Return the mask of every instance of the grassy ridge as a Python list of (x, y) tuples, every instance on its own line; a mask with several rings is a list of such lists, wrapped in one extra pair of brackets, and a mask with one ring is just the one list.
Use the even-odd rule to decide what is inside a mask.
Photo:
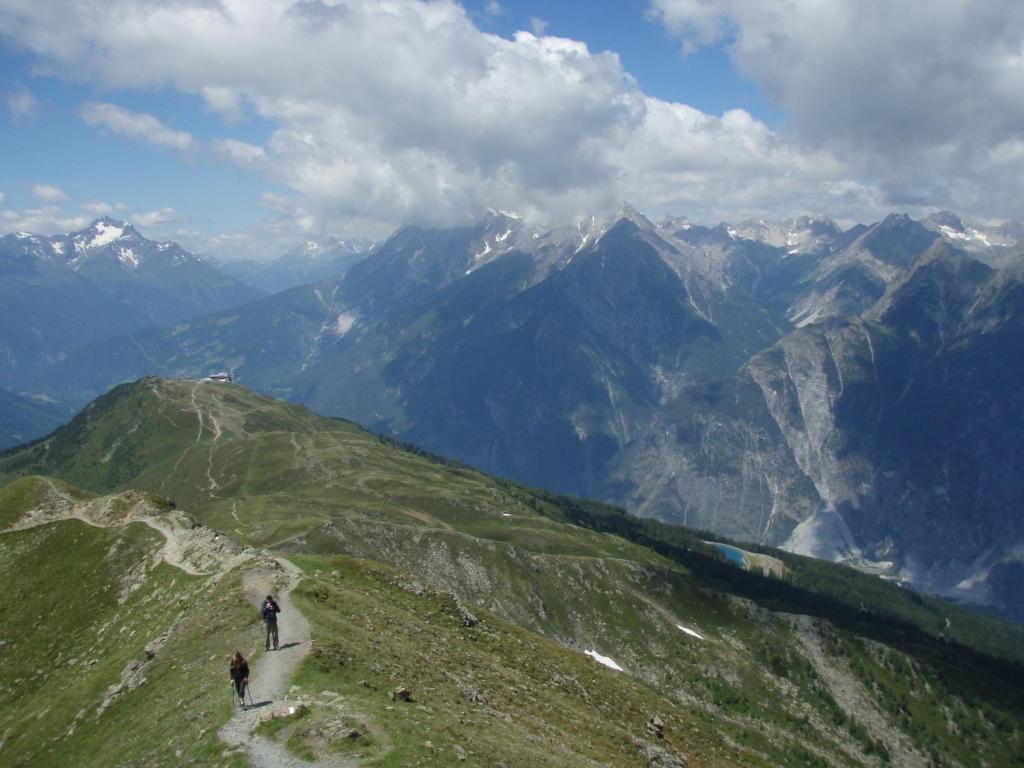
[[(326, 733), (343, 726), (361, 731), (344, 747), (391, 766), (422, 760), (447, 765), (459, 748), (507, 753), (510, 766), (522, 756), (573, 764), (602, 759), (627, 766), (641, 759), (634, 743), (641, 711), (671, 716), (677, 746), (701, 764), (856, 765), (937, 760), (966, 766), (969, 752), (995, 765), (1024, 750), (1019, 666), (967, 650), (958, 642), (1012, 658), (1017, 629), (923, 598), (848, 569), (772, 551), (790, 570), (786, 581), (740, 570), (700, 540), (704, 534), (632, 517), (618, 509), (522, 487), (375, 437), (352, 425), (254, 395), (240, 388), (146, 380), (121, 388), (80, 415), (72, 426), (27, 449), (0, 455), (0, 479), (41, 471), (84, 483), (94, 493), (131, 487), (168, 494), (204, 522), (246, 543), (274, 545), (296, 557), (309, 574), (298, 595), (308, 609), (320, 650), (300, 671), (308, 690), (341, 690), (350, 705), (322, 701), (278, 733), (300, 750), (327, 750)], [(392, 681), (432, 694), (405, 708), (385, 698)], [(32, 485), (19, 480), (0, 492), (0, 516), (4, 497), (31, 504)], [(581, 654), (590, 648), (615, 659), (626, 672), (603, 670)], [(457, 621), (465, 607), (485, 620), (473, 629)], [(557, 676), (588, 682), (561, 690)], [(474, 729), (452, 719), (452, 711), (475, 722)], [(918, 712), (910, 723), (901, 712)]]
[[(581, 655), (482, 612), (477, 626), (465, 627), (458, 604), (451, 595), (430, 590), (417, 593), (405, 588), (402, 574), (376, 564), (337, 557), (300, 556), (295, 559), (310, 575), (297, 594), (303, 611), (313, 620), (315, 651), (296, 681), (313, 692), (326, 688), (345, 691), (348, 711), (361, 713), (374, 726), (358, 727), (365, 736), (359, 748), (371, 765), (454, 764), (461, 753), (472, 764), (548, 767), (593, 765), (593, 761), (618, 765), (643, 765), (635, 739), (658, 741), (660, 747), (689, 754), (691, 765), (732, 764), (714, 756), (734, 753), (719, 734), (703, 728), (699, 717), (672, 709), (660, 694), (632, 678), (603, 668)], [(657, 740), (646, 731), (647, 719), (659, 713), (666, 722), (666, 739)], [(392, 702), (386, 694), (399, 686), (412, 689), (412, 702)], [(748, 765), (768, 765), (751, 752), (744, 759)], [(308, 728), (316, 731), (318, 713), (314, 709)]]
[[(0, 646), (3, 652), (0, 763), (13, 766), (72, 764), (79, 766), (149, 765), (160, 766), (205, 765), (242, 766), (245, 762), (225, 751), (215, 735), (230, 715), (233, 706), (226, 695), (226, 656), (237, 646), (247, 650), (256, 647), (252, 611), (245, 602), (236, 576), (217, 585), (162, 563), (153, 566), (153, 556), (163, 544), (162, 537), (141, 523), (114, 529), (99, 529), (78, 521), (63, 521), (0, 536), (0, 576), (7, 596), (0, 608)], [(124, 691), (111, 697), (113, 687), (124, 684)]]

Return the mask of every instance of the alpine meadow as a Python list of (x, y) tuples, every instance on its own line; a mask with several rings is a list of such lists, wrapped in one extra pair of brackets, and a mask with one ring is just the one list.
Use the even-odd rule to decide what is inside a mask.
[(0, 767), (405, 768), (701, 768), (1024, 768), (1024, 133), (1024, 7), (1017, 2), (801, 0), (771, 5), (729, 0), (652, 0), (607, 4), (523, 0), (0, 0), (0, 585)]

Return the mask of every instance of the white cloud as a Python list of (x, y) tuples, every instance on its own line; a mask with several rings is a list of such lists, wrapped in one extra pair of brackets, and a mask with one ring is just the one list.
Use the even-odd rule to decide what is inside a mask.
[(17, 85), (14, 89), (7, 94), (6, 101), (12, 120), (16, 123), (32, 119), (37, 114), (38, 108), (38, 101), (29, 89), (21, 85)]
[(172, 224), (179, 224), (184, 223), (187, 219), (171, 207), (164, 207), (159, 209), (147, 212), (141, 212), (132, 214), (128, 217), (135, 224), (141, 228), (162, 228)]
[[(692, 47), (728, 38), (735, 61), (792, 115), (793, 132), (773, 130), (741, 109), (716, 116), (646, 96), (613, 53), (592, 53), (583, 43), (522, 31), (510, 40), (480, 31), (464, 8), (451, 0), (355, 0), (341, 4), (309, 0), (179, 0), (169, 5), (131, 0), (46, 2), (0, 7), (0, 32), (18, 40), (56, 73), (110, 89), (172, 88), (195, 97), (227, 120), (251, 113), (275, 127), (263, 147), (225, 138), (211, 145), (214, 155), (259, 173), (290, 208), (285, 212), (263, 208), (288, 226), (379, 235), (402, 220), (453, 222), (475, 216), (487, 205), (554, 218), (605, 208), (626, 198), (653, 215), (669, 210), (697, 217), (770, 216), (820, 210), (851, 218), (879, 214), (906, 190), (930, 189), (931, 201), (957, 201), (966, 213), (982, 213), (998, 199), (1013, 201), (1024, 152), (1011, 142), (1006, 119), (984, 128), (996, 141), (966, 145), (954, 130), (921, 124), (914, 111), (934, 101), (958, 116), (977, 104), (962, 89), (945, 87), (945, 81), (966, 82), (980, 74), (971, 62), (985, 58), (1007, 105), (1024, 98), (1010, 74), (1019, 64), (1008, 44), (977, 54), (957, 45), (944, 73), (930, 64), (951, 41), (944, 33), (927, 49), (905, 25), (901, 34), (877, 29), (881, 0), (864, 9), (852, 0), (794, 0), (786, 4), (656, 0), (656, 13)], [(109, 131), (179, 150), (198, 146), (192, 135), (163, 126), (155, 117), (101, 104), (88, 106), (96, 124)], [(913, 41), (915, 55), (880, 75), (875, 59), (885, 60), (888, 50)], [(994, 14), (977, 11), (987, 22), (969, 21), (967, 41), (984, 49)], [(888, 130), (906, 151), (894, 162), (876, 148)], [(859, 117), (844, 100), (848, 92), (867, 94), (857, 103), (872, 110)], [(920, 90), (905, 106), (894, 96), (911, 92), (888, 82), (905, 80)], [(930, 88), (916, 77), (914, 63), (936, 74)], [(930, 6), (919, 14), (926, 28), (941, 13)], [(961, 79), (956, 55), (964, 55), (970, 78)], [(892, 117), (877, 116), (887, 106), (896, 107)], [(829, 60), (828, 48), (847, 50)], [(927, 139), (917, 148), (915, 130)]]
[(49, 234), (64, 233), (83, 228), (92, 220), (88, 217), (78, 214), (71, 214), (57, 206), (47, 205), (36, 208), (31, 208), (19, 211), (11, 210), (4, 210), (0, 215), (0, 232), (27, 232), (39, 234)]
[(225, 87), (212, 85), (202, 87), (199, 92), (209, 109), (219, 114), (229, 122), (235, 122), (243, 116), (245, 109), (243, 95), (237, 90)]
[(549, 26), (549, 22), (542, 18), (531, 16), (529, 20), (531, 28), (534, 34), (538, 36), (543, 36)]
[(232, 139), (220, 139), (213, 142), (212, 148), (215, 155), (234, 164), (244, 168), (260, 167), (267, 159), (266, 151), (262, 147)]
[(490, 0), (485, 7), (486, 13), (493, 15), (501, 15), (504, 11), (504, 9), (498, 0)]
[(197, 148), (198, 142), (188, 132), (172, 129), (150, 114), (130, 111), (109, 103), (88, 102), (81, 105), (79, 115), (89, 125), (129, 139), (145, 142), (161, 148), (187, 152)]
[(5, 193), (1, 192), (0, 193), (0, 206), (4, 205), (6, 203), (6, 199), (7, 197)]
[(29, 191), (39, 202), (46, 203), (57, 204), (65, 202), (69, 200), (69, 196), (59, 187), (51, 184), (37, 183), (29, 185)]
[(111, 214), (114, 210), (114, 207), (109, 204), (102, 201), (87, 201), (81, 205), (81, 208), (84, 212), (97, 217)]
[(1017, 152), (1024, 115), (1024, 4), (1014, 0), (895, 3), (890, 0), (790, 0), (785, 3), (753, 3), (742, 0), (651, 0), (652, 12), (683, 41), (685, 51), (722, 42), (741, 71), (758, 83), (787, 114), (787, 126), (797, 140), (810, 146), (826, 148), (846, 159), (862, 176), (876, 179), (890, 206), (927, 202), (999, 215), (1021, 216), (1018, 179), (1024, 171), (1024, 158)]

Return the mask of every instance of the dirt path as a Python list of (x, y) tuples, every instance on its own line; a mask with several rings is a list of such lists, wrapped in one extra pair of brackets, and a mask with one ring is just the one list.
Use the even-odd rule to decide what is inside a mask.
[(159, 553), (159, 559), (194, 576), (214, 576), (225, 573), (262, 556), (258, 550), (238, 545), (210, 528), (200, 525), (178, 510), (164, 511), (155, 509), (145, 495), (126, 492), (110, 496), (84, 500), (74, 499), (50, 479), (45, 479), (49, 493), (34, 509), (25, 514), (5, 530), (19, 530), (45, 525), (63, 520), (73, 519), (98, 528), (122, 527), (134, 523), (143, 523), (163, 536), (164, 544)]
[(256, 706), (235, 712), (235, 716), (218, 732), (221, 740), (244, 750), (254, 768), (352, 768), (357, 762), (331, 757), (311, 763), (290, 754), (283, 745), (253, 735), (252, 730), (261, 718), (282, 713), (300, 702), (289, 698), (290, 679), (311, 649), (311, 632), (309, 623), (290, 596), (302, 577), (299, 568), (283, 557), (268, 558), (267, 551), (240, 546), (210, 529), (197, 524), (178, 510), (156, 514), (145, 496), (129, 492), (99, 499), (81, 500), (73, 498), (52, 481), (47, 479), (48, 493), (35, 509), (29, 511), (4, 531), (22, 530), (73, 519), (98, 528), (120, 527), (136, 522), (144, 524), (164, 535), (165, 543), (157, 554), (157, 558), (192, 575), (217, 579), (238, 567), (250, 567), (244, 578), (244, 586), (255, 613), (267, 594), (274, 594), (281, 608), (279, 650), (262, 654), (250, 667), (251, 695)]
[(221, 740), (231, 745), (243, 748), (254, 768), (349, 768), (357, 763), (335, 759), (323, 759), (315, 763), (310, 763), (291, 754), (282, 745), (254, 735), (252, 731), (261, 719), (272, 713), (281, 714), (298, 702), (288, 699), (290, 679), (311, 648), (311, 636), (309, 623), (295, 605), (290, 594), (300, 580), (300, 570), (285, 558), (275, 557), (281, 571), (271, 572), (266, 570), (249, 572), (246, 577), (245, 584), (251, 602), (257, 607), (267, 594), (274, 594), (281, 608), (280, 621), (280, 650), (266, 652), (250, 667), (251, 696), (256, 705), (244, 710), (239, 708), (233, 718), (218, 732)]

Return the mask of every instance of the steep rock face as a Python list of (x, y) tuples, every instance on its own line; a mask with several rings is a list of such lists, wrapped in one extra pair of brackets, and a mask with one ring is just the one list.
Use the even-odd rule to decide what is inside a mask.
[(1024, 285), (938, 243), (922, 256), (870, 313), (876, 319), (844, 318), (800, 328), (751, 360), (733, 380), (690, 391), (660, 412), (653, 429), (622, 451), (606, 493), (643, 512), (830, 559), (845, 560), (956, 598), (996, 603), (1016, 611), (1006, 598), (1021, 561), (1024, 525), (1014, 512), (1024, 491), (1017, 467), (1023, 459), (1024, 402), (1019, 387), (1022, 365), (1017, 351), (1024, 340)]
[[(397, 395), (389, 406), (400, 410), (401, 416), (390, 424), (404, 437), (487, 468), (560, 489), (586, 492), (621, 445), (640, 432), (660, 398), (659, 370), (678, 372), (692, 359), (728, 345), (719, 330), (699, 314), (680, 277), (664, 262), (646, 230), (624, 218), (603, 233), (597, 242), (573, 254), (564, 267), (536, 282), (536, 270), (548, 268), (542, 258), (514, 251), (477, 268), (462, 280), (440, 279), (441, 289), (424, 300), (408, 302), (402, 312), (391, 312), (356, 339), (340, 341), (324, 351), (308, 401), (325, 411), (338, 404), (336, 379), (323, 371), (357, 371), (361, 361), (388, 360), (369, 380), (380, 382), (382, 391)], [(437, 276), (449, 275), (468, 264), (461, 260), (453, 267), (432, 270)], [(393, 332), (396, 315), (405, 318), (400, 335)], [(741, 353), (733, 351), (734, 367), (742, 360)], [(342, 293), (354, 291), (347, 278)]]
[[(685, 524), (729, 532), (741, 538), (776, 544), (785, 543), (798, 525), (820, 514), (827, 518), (837, 505), (855, 501), (872, 476), (872, 468), (861, 454), (871, 435), (860, 428), (864, 419), (870, 424), (880, 419), (882, 392), (877, 376), (877, 355), (894, 356), (892, 345), (877, 328), (861, 320), (847, 320), (799, 330), (787, 336), (773, 348), (755, 356), (734, 379), (691, 390), (661, 412), (649, 439), (629, 448), (622, 458), (619, 480), (643, 476), (644, 482), (625, 497), (631, 505), (649, 515), (680, 520), (673, 510), (683, 504)], [(837, 549), (851, 555), (851, 542), (827, 537), (818, 544), (807, 543), (806, 553), (831, 557)]]

